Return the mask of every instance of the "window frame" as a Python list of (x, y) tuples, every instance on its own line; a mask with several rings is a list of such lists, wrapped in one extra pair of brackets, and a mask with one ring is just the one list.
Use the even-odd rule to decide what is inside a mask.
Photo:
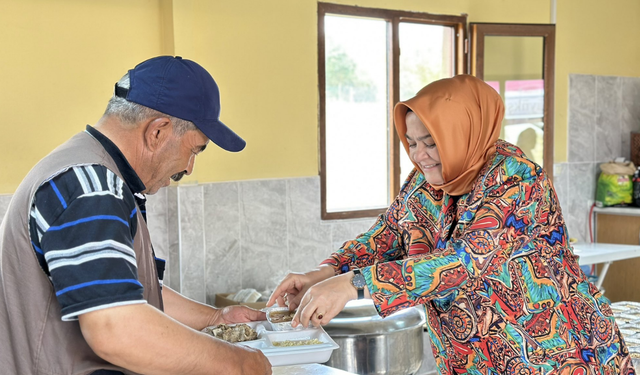
[(399, 23), (404, 22), (418, 23), (453, 27), (455, 32), (454, 47), (455, 74), (462, 74), (467, 72), (468, 60), (468, 46), (467, 15), (463, 14), (459, 16), (449, 15), (439, 15), (427, 13), (363, 7), (318, 2), (318, 59), (319, 121), (320, 165), (321, 193), (321, 220), (348, 219), (374, 217), (385, 212), (387, 208), (345, 211), (327, 212), (326, 195), (326, 142), (325, 47), (324, 16), (329, 14), (380, 19), (387, 21), (387, 44), (388, 68), (390, 73), (388, 88), (389, 107), (387, 112), (389, 128), (389, 143), (387, 152), (389, 157), (389, 201), (392, 202), (399, 192), (401, 186), (400, 175), (400, 151), (401, 143), (393, 125), (393, 107), (399, 100), (400, 51), (399, 42)]
[(553, 182), (554, 144), (555, 64), (555, 32), (556, 26), (552, 24), (524, 24), (502, 23), (469, 23), (470, 33), (470, 74), (484, 81), (485, 38), (489, 36), (528, 37), (543, 37), (543, 59), (542, 64), (544, 84), (544, 110), (543, 117), (544, 129), (543, 142), (544, 146), (542, 167), (547, 173), (549, 180)]

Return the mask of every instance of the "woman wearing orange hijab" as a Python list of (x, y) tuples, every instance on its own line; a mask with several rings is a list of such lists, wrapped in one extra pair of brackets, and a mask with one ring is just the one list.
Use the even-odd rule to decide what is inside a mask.
[(572, 252), (556, 194), (544, 170), (526, 157), (516, 146), (498, 139), (505, 107), (498, 93), (482, 81), (471, 76), (462, 75), (428, 84), (414, 98), (397, 104), (394, 113), (395, 127), (415, 167), (394, 202), (369, 231), (346, 243), (315, 270), (302, 274), (289, 274), (272, 294), (268, 305), (288, 299), (290, 309), (299, 307), (292, 324), (327, 324), (351, 299), (371, 297), (381, 317), (415, 305), (424, 305), (436, 365), (440, 374), (635, 374), (628, 352), (615, 323), (609, 302), (585, 276)]

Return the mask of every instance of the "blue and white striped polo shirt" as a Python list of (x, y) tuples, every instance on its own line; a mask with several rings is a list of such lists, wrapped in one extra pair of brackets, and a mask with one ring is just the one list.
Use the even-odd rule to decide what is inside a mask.
[[(145, 198), (141, 192), (145, 190), (145, 186), (116, 145), (95, 129), (87, 125), (86, 131), (100, 142), (114, 160), (125, 181), (102, 165), (89, 165), (75, 166), (55, 176), (38, 189), (31, 206), (30, 229), (31, 241), (43, 271), (48, 275), (53, 285), (62, 310), (62, 321), (77, 320), (78, 315), (92, 311), (122, 305), (146, 303), (143, 297), (143, 286), (138, 280), (136, 257), (133, 248), (133, 241), (137, 228), (137, 204), (143, 211)], [(158, 273), (161, 279), (165, 263), (158, 259)]]

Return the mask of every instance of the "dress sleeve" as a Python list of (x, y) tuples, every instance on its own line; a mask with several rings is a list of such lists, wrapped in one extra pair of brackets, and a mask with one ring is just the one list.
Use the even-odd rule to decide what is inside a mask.
[(462, 233), (453, 236), (441, 250), (416, 257), (376, 264), (362, 270), (376, 307), (382, 316), (386, 316), (398, 310), (416, 305), (422, 304), (435, 297), (443, 297), (465, 288), (474, 289), (486, 276), (493, 275), (498, 277), (506, 272), (507, 262), (514, 252), (533, 246), (532, 239), (537, 237), (544, 223), (545, 212), (549, 207), (549, 201), (554, 195), (551, 185), (540, 167), (523, 159), (516, 162), (497, 166), (498, 170), (489, 171), (494, 178), (485, 180), (501, 181), (486, 187), (482, 200), (475, 211), (475, 216), (466, 224)]
[(397, 259), (401, 259), (407, 255), (398, 230), (398, 221), (405, 207), (404, 202), (406, 197), (418, 182), (420, 174), (414, 169), (407, 178), (400, 192), (385, 213), (380, 215), (372, 227), (366, 232), (360, 235), (356, 239), (345, 242), (339, 250), (335, 252), (327, 259), (321, 263), (331, 265), (337, 274), (345, 273), (354, 268), (363, 268), (379, 262), (385, 262)]

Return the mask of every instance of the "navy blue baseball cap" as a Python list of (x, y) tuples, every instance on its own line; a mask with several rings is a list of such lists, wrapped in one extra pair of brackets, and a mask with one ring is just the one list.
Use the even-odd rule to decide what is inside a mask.
[(212, 141), (225, 150), (235, 152), (243, 150), (247, 143), (234, 132), (219, 120), (220, 110), (220, 96), (218, 87), (212, 76), (201, 66), (193, 61), (177, 56), (158, 56), (142, 62), (129, 71), (130, 89), (119, 88), (116, 83), (115, 95), (127, 100), (175, 117), (192, 122)]

